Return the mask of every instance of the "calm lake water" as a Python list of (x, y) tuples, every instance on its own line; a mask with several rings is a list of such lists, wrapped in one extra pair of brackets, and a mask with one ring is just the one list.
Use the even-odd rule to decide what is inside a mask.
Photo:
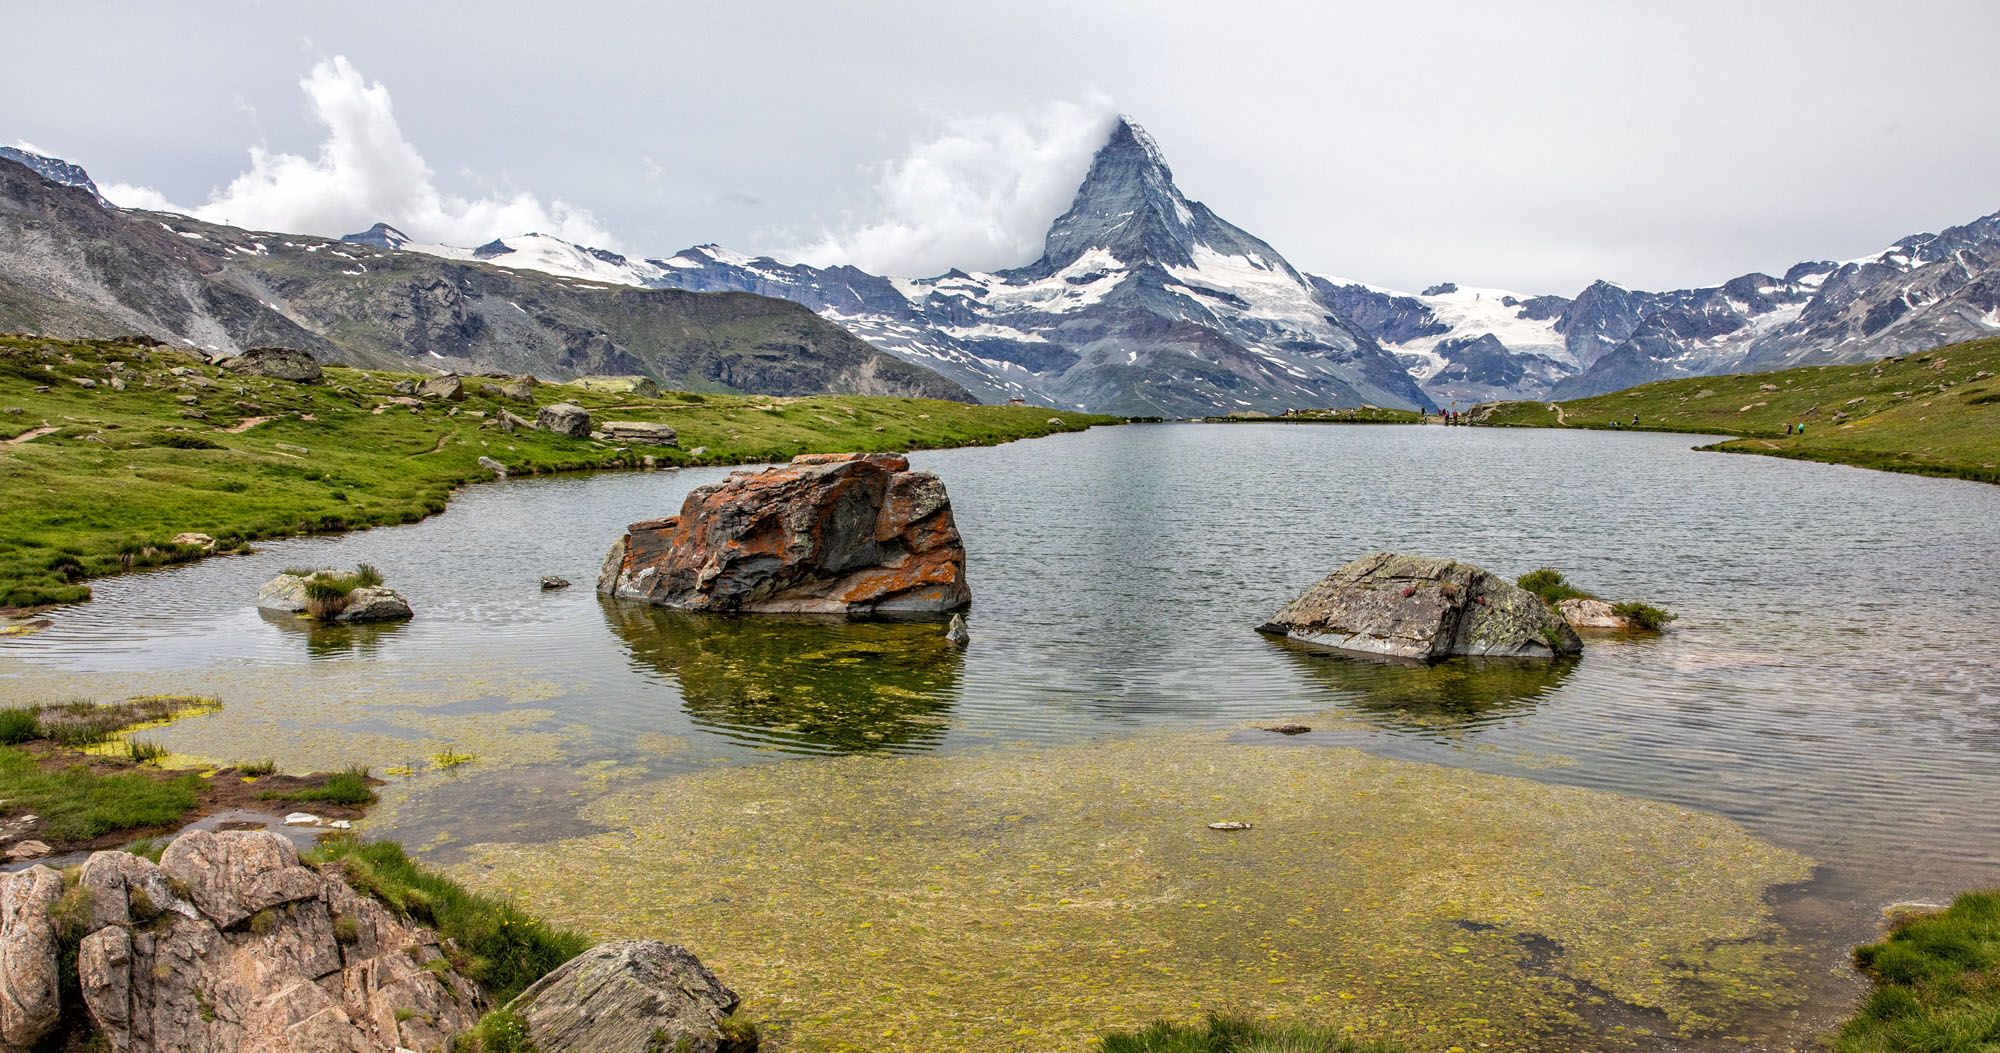
[[(1380, 426), (1161, 425), (1112, 428), (995, 448), (919, 453), (912, 462), (945, 478), (970, 555), (972, 647), (956, 652), (933, 625), (833, 625), (693, 619), (598, 599), (591, 587), (601, 555), (626, 522), (676, 511), (683, 493), (723, 470), (516, 480), (471, 488), (442, 515), (412, 526), (260, 544), (257, 554), (97, 583), (94, 603), (58, 612), (56, 628), (0, 646), (0, 686), (108, 682), (260, 684), (272, 708), (235, 756), (305, 753), (323, 766), (341, 761), (343, 733), (434, 742), (488, 714), (526, 714), (506, 729), (542, 752), (414, 785), (373, 831), (411, 841), (537, 839), (575, 834), (575, 808), (598, 788), (577, 771), (662, 773), (815, 752), (940, 751), (1306, 716), (1316, 732), (1296, 739), (1639, 795), (1723, 814), (1825, 864), (1786, 915), (1837, 976), (1842, 946), (1873, 932), (1881, 905), (2000, 882), (2000, 487), (1692, 450), (1687, 436)], [(1547, 564), (1606, 597), (1646, 599), (1681, 615), (1660, 638), (1593, 640), (1582, 661), (1553, 670), (1386, 667), (1299, 653), (1251, 631), (1278, 606), (1330, 569), (1375, 548), (1456, 556), (1510, 576)], [(308, 632), (250, 607), (257, 585), (285, 566), (376, 564), (420, 612), (406, 627)], [(535, 683), (532, 701), (467, 691), (420, 727), (383, 720), (367, 706), (287, 707), (302, 691), (365, 676), (413, 692), (471, 669), (496, 683)], [(192, 727), (165, 739), (195, 753), (211, 745)], [(543, 594), (537, 579), (552, 572), (578, 584)]]

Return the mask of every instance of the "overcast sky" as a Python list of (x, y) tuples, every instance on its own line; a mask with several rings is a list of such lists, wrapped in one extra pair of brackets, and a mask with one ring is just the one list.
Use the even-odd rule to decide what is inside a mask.
[(1810, 258), (1846, 258), (2000, 209), (2000, 3), (1183, 3), (1173, 2), (649, 3), (149, 3), (13, 5), (0, 81), (0, 144), (21, 140), (83, 164), (119, 197), (248, 225), (339, 235), (383, 218), (422, 238), (469, 244), (534, 227), (647, 255), (705, 242), (908, 275), (1029, 262), (1114, 112), (1130, 112), (1162, 144), (1184, 192), (1277, 247), (1300, 268), (1412, 290), (1440, 280), (1570, 295), (1598, 276), (1646, 289), (1709, 283)]

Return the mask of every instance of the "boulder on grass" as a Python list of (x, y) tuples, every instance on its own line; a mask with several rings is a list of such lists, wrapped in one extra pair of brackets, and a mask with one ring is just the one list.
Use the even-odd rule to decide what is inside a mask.
[(416, 397), (449, 401), (462, 401), (465, 397), (465, 389), (462, 379), (455, 375), (446, 375), (425, 379), (416, 388)]
[(752, 1053), (758, 1045), (755, 1029), (733, 1019), (739, 999), (687, 950), (650, 939), (603, 943), (568, 961), (523, 991), (505, 1009), (523, 1021), (529, 1038), (540, 1053), (651, 1053), (667, 1049), (681, 1053)]
[(587, 410), (575, 404), (563, 402), (542, 407), (537, 414), (535, 426), (552, 433), (580, 439), (589, 437), (591, 429), (591, 419)]
[(221, 360), (218, 365), (233, 372), (245, 373), (300, 383), (316, 383), (322, 379), (321, 366), (311, 354), (302, 350), (277, 347), (250, 348), (238, 355)]
[(677, 430), (666, 424), (632, 421), (605, 421), (598, 426), (605, 438), (612, 441), (675, 447), (677, 443)]
[(1353, 653), (1427, 662), (1458, 656), (1549, 659), (1581, 652), (1581, 642), (1567, 622), (1537, 596), (1500, 577), (1471, 564), (1448, 559), (1377, 552), (1340, 567), (1277, 612), (1259, 630), (1313, 646)]

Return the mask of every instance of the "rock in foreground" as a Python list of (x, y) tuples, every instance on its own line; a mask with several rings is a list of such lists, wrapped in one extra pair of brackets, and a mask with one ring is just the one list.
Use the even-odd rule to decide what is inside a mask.
[[(452, 968), (434, 931), (399, 918), (332, 875), (302, 864), (289, 840), (264, 831), (196, 831), (176, 839), (158, 863), (117, 850), (93, 853), (76, 878), (81, 908), (70, 921), (82, 932), (75, 959), (83, 1008), (106, 1049), (123, 1053), (246, 1051), (305, 1053), (441, 1049), (478, 1018), (482, 999), (475, 986)], [(64, 881), (55, 871), (39, 867), (0, 880), (0, 897), (19, 907), (3, 918), (8, 973), (33, 975), (8, 1001), (6, 1048), (24, 1048), (54, 1029), (58, 956), (51, 913)]]
[(633, 524), (609, 552), (599, 579), (599, 592), (679, 609), (721, 612), (865, 615), (945, 613), (969, 608), (971, 596), (965, 575), (965, 555), (943, 482), (930, 473), (910, 471), (906, 458), (896, 455), (829, 454), (798, 456), (787, 466), (735, 473), (726, 480), (690, 491), (678, 516)]
[(1330, 649), (1427, 662), (1458, 656), (1547, 659), (1581, 652), (1581, 642), (1569, 625), (1539, 597), (1477, 566), (1447, 559), (1374, 552), (1339, 568), (1281, 609), (1259, 630)]
[(648, 939), (602, 944), (570, 960), (522, 992), (505, 1008), (522, 1020), (539, 1053), (651, 1053), (657, 1049), (689, 1053), (749, 1053), (758, 1047), (756, 1032), (730, 1017), (739, 999), (687, 950)]

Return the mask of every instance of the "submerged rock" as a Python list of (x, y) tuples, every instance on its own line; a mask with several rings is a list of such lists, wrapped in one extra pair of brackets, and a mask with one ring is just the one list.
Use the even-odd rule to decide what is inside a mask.
[(1570, 626), (1580, 628), (1628, 629), (1633, 627), (1630, 619), (1616, 613), (1612, 604), (1601, 599), (1574, 597), (1560, 600), (1556, 605), (1557, 610)]
[(535, 426), (540, 429), (574, 438), (588, 438), (591, 430), (591, 419), (587, 410), (575, 404), (565, 402), (552, 404), (541, 408), (537, 415)]
[(1580, 653), (1582, 644), (1571, 627), (1539, 597), (1477, 566), (1448, 559), (1374, 552), (1339, 568), (1273, 615), (1259, 630), (1334, 650), (1429, 662), (1456, 656), (1528, 658), (1549, 658)]
[(786, 466), (732, 474), (727, 480), (690, 491), (678, 516), (632, 524), (607, 555), (598, 584), (600, 592), (679, 609), (717, 612), (841, 614), (942, 613), (967, 609), (972, 598), (965, 577), (965, 555), (943, 482), (930, 473), (910, 471), (905, 457), (883, 454), (832, 454), (799, 456)]
[(570, 587), (571, 582), (559, 576), (549, 575), (541, 578), (540, 585), (543, 590), (550, 591), (564, 589)]
[(750, 1053), (759, 1046), (755, 1031), (731, 1018), (740, 1000), (686, 949), (651, 940), (633, 940), (602, 944), (568, 961), (526, 989), (505, 1008), (522, 1020), (539, 1053), (649, 1053), (658, 1049), (688, 1053)]
[(296, 349), (275, 347), (250, 348), (238, 355), (224, 359), (218, 363), (223, 369), (300, 383), (316, 383), (323, 377), (320, 363), (308, 352)]

